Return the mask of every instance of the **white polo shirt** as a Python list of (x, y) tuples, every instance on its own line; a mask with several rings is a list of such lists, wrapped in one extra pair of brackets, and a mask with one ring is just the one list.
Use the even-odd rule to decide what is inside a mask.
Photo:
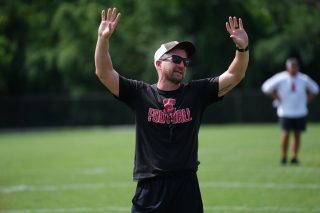
[(293, 76), (291, 76), (287, 71), (283, 71), (270, 78), (265, 81), (262, 86), (262, 91), (266, 94), (270, 94), (276, 92), (280, 99), (279, 103), (277, 107), (277, 114), (279, 117), (296, 118), (303, 117), (308, 114), (307, 104), (308, 92), (315, 94), (319, 93), (319, 88), (316, 82), (312, 80), (309, 76), (300, 72)]

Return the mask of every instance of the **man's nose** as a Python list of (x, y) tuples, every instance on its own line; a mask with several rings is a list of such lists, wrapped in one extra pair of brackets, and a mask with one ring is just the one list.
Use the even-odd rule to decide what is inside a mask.
[(185, 65), (182, 59), (181, 62), (178, 64), (177, 65), (181, 67), (185, 67)]

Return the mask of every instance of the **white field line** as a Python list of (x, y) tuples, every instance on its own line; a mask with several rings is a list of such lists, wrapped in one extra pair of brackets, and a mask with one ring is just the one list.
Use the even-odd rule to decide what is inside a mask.
[[(29, 191), (41, 191), (50, 192), (54, 191), (75, 190), (80, 190), (85, 189), (90, 190), (108, 188), (124, 188), (135, 187), (135, 183), (131, 182), (113, 182), (108, 184), (104, 183), (90, 183), (68, 184), (44, 185), (21, 184), (17, 185), (7, 186), (0, 186), (0, 193), (15, 193)], [(200, 188), (232, 188), (239, 189), (237, 188), (246, 189), (270, 189), (281, 190), (286, 189), (286, 190), (290, 189), (294, 190), (298, 189), (303, 190), (320, 190), (320, 184), (312, 183), (307, 183), (303, 184), (299, 183), (265, 183), (243, 182), (208, 182), (202, 181), (204, 182), (200, 182)]]
[(0, 209), (0, 213), (68, 213), (95, 212), (105, 212), (103, 213), (110, 212), (129, 212), (131, 208), (127, 207), (107, 207), (93, 208), (85, 207), (82, 207), (78, 208), (64, 208), (44, 209), (31, 209), (15, 210), (11, 210), (1, 211)]
[(200, 186), (204, 188), (211, 188), (209, 187), (216, 188), (245, 188), (266, 189), (296, 189), (315, 190), (320, 189), (320, 184), (315, 183), (309, 184), (311, 183), (273, 183), (271, 182), (267, 183), (239, 182), (200, 182)]
[(320, 212), (320, 208), (318, 207), (313, 208), (287, 207), (279, 207), (269, 206), (263, 207), (243, 206), (206, 206), (204, 207), (206, 211), (210, 211), (217, 212), (221, 211), (228, 212), (243, 212), (247, 213), (252, 212), (264, 212), (268, 213), (275, 212), (279, 212), (300, 213), (304, 212), (307, 213), (315, 213)]
[[(112, 172), (125, 172), (130, 171), (133, 169), (129, 166), (130, 167), (125, 167), (125, 166), (115, 169), (116, 168), (112, 168), (100, 166), (101, 167), (92, 167), (81, 169), (82, 170), (76, 172), (78, 173), (86, 175), (97, 175), (104, 174)], [(290, 169), (290, 167), (286, 168), (278, 168), (281, 173), (284, 171), (287, 173), (294, 174), (298, 173), (309, 174), (313, 174), (320, 173), (320, 168), (318, 167), (304, 167), (300, 166), (302, 167), (294, 167), (294, 169)], [(211, 172), (219, 172), (223, 171), (224, 168), (214, 168), (216, 169), (210, 168), (201, 168), (201, 171), (213, 173)], [(271, 168), (265, 168), (257, 169), (256, 167), (255, 171), (260, 172), (267, 172), (272, 171), (273, 173), (275, 169), (273, 167)], [(244, 169), (239, 168), (239, 172), (240, 171)]]
[[(313, 208), (287, 207), (281, 207), (269, 206), (265, 207), (243, 206), (204, 206), (205, 211), (212, 211), (217, 212), (221, 211), (234, 212), (246, 212), (244, 213), (253, 212), (266, 212), (268, 213), (275, 212), (304, 213), (313, 213), (320, 212), (320, 207)], [(75, 213), (88, 212), (86, 213), (93, 212), (129, 212), (131, 207), (114, 207), (108, 207), (92, 208), (88, 207), (72, 208), (64, 208), (42, 209), (33, 209), (11, 210), (0, 210), (0, 213)]]
[(107, 185), (109, 184), (99, 183), (91, 183), (71, 184), (51, 185), (39, 185), (23, 184), (5, 187), (0, 187), (0, 193), (13, 193), (27, 191), (48, 191), (46, 192), (55, 191), (71, 190), (88, 189), (96, 189), (109, 188), (113, 188), (130, 187), (132, 184), (124, 182), (114, 182), (114, 183)]
[[(263, 173), (272, 172), (279, 172), (289, 174), (295, 174), (299, 173), (308, 174), (316, 174), (320, 173), (320, 168), (318, 167), (310, 167), (302, 166), (300, 167), (288, 167), (282, 168), (284, 167), (279, 167), (257, 168), (253, 169), (257, 172), (265, 172)], [(224, 171), (224, 168), (201, 168), (201, 172), (208, 172), (212, 173), (213, 172), (220, 172)], [(242, 167), (240, 167), (236, 169), (238, 170), (236, 171), (245, 171), (246, 169)]]

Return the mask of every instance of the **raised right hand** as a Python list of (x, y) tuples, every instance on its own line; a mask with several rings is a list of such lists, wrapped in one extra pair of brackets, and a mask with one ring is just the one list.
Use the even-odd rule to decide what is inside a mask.
[(98, 32), (99, 37), (101, 37), (105, 39), (109, 39), (110, 38), (118, 23), (120, 19), (121, 14), (119, 13), (117, 13), (117, 9), (115, 8), (111, 9), (110, 7), (107, 12), (107, 18), (105, 15), (105, 10), (102, 10), (101, 15), (101, 22), (99, 27)]

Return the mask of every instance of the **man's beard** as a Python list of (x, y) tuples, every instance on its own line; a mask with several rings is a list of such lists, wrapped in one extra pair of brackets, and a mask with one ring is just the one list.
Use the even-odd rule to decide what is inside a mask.
[[(183, 73), (181, 77), (180, 74), (177, 74), (174, 72), (170, 74), (166, 74), (165, 76), (167, 80), (175, 84), (180, 84), (182, 81), (184, 77), (184, 75)], [(179, 75), (179, 77), (175, 76), (178, 75)]]

